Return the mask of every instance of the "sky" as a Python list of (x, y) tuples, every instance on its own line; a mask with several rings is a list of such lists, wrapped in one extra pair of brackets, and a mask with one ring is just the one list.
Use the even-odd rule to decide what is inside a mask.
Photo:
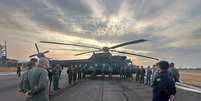
[[(56, 45), (53, 45), (38, 43), (39, 41), (55, 41), (60, 42), (82, 44), (99, 47), (110, 46), (124, 42), (140, 39), (146, 39), (150, 41), (120, 48), (117, 49), (135, 53), (156, 57), (162, 60), (166, 60), (175, 63), (177, 67), (200, 67), (201, 47), (201, 0), (0, 0), (0, 44), (7, 40), (8, 48), (8, 57), (23, 60), (29, 60), (28, 56), (36, 52), (34, 45), (34, 43), (37, 43), (41, 51), (50, 50), (47, 56), (56, 59), (72, 59), (89, 58), (91, 54), (80, 56), (75, 56), (73, 55), (80, 52), (67, 51), (66, 49), (73, 49), (90, 50), (77, 47)], [(153, 65), (156, 61), (128, 55), (134, 62), (135, 64), (144, 65)], [(115, 54), (119, 56), (124, 54)]]

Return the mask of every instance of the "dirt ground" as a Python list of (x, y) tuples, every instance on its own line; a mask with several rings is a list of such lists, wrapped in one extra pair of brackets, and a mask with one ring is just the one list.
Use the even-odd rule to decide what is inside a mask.
[(16, 67), (6, 67), (0, 66), (0, 72), (15, 72), (16, 71)]
[(180, 70), (181, 80), (185, 83), (196, 86), (201, 88), (201, 70)]

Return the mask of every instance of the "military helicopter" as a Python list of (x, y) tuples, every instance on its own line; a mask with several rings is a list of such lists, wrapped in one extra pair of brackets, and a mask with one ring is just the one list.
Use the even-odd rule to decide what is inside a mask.
[(74, 65), (79, 65), (86, 66), (88, 75), (94, 71), (96, 71), (96, 74), (101, 74), (101, 73), (109, 70), (109, 68), (112, 68), (113, 72), (113, 74), (120, 74), (120, 70), (125, 67), (129, 65), (127, 64), (132, 64), (132, 62), (128, 60), (126, 56), (112, 55), (112, 51), (113, 52), (124, 54), (132, 55), (136, 56), (150, 59), (159, 61), (159, 59), (153, 57), (142, 55), (137, 54), (123, 51), (115, 50), (117, 48), (133, 44), (136, 44), (148, 41), (149, 40), (142, 39), (138, 39), (140, 40), (136, 40), (123, 43), (109, 47), (106, 46), (101, 48), (99, 47), (90, 46), (78, 44), (73, 44), (57, 42), (45, 41), (40, 41), (40, 43), (55, 44), (59, 45), (74, 46), (91, 49), (94, 49), (76, 54), (75, 55), (75, 56), (84, 55), (84, 54), (93, 53), (93, 54), (89, 59), (71, 60), (51, 60), (51, 64), (59, 64), (65, 67), (68, 67)]

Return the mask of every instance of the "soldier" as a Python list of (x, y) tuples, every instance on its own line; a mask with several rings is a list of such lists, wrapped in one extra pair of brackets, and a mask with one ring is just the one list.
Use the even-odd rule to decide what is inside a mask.
[(136, 81), (139, 81), (140, 75), (140, 70), (139, 66), (136, 66), (136, 71), (135, 69), (136, 73)]
[(48, 73), (49, 83), (49, 93), (50, 95), (52, 84), (52, 77), (53, 75), (51, 67), (50, 69), (47, 69)]
[(58, 64), (54, 67), (53, 67), (52, 71), (53, 77), (53, 83), (54, 89), (55, 91), (59, 89), (59, 81), (60, 77), (59, 79), (60, 71), (60, 66)]
[(130, 65), (129, 68), (129, 72), (128, 70), (129, 74), (129, 80), (133, 80), (133, 65)]
[(126, 67), (124, 67), (123, 70), (123, 78), (125, 81), (126, 77)]
[(17, 71), (16, 71), (19, 78), (21, 75), (21, 68), (20, 64), (19, 63), (17, 67)]
[(110, 79), (112, 79), (112, 74), (113, 70), (112, 67), (109, 67), (108, 74)]
[(102, 78), (105, 79), (106, 69), (106, 67), (109, 67), (109, 64), (102, 64), (102, 71), (101, 69), (102, 74)]
[(92, 68), (92, 73), (91, 77), (92, 79), (96, 79), (96, 67), (95, 69), (96, 64), (95, 66), (90, 66), (91, 70)]
[(169, 66), (169, 63), (166, 61), (159, 61), (161, 62), (157, 63), (157, 65), (160, 70), (160, 72), (154, 80), (153, 87), (153, 97), (152, 101), (174, 101), (174, 95), (176, 94), (176, 90), (175, 83), (172, 76), (169, 72), (168, 70)]
[(122, 66), (120, 69), (120, 79), (123, 79), (123, 76), (124, 72), (123, 74), (124, 70)]
[(149, 65), (147, 69), (146, 80), (146, 85), (150, 86), (151, 84), (151, 79), (152, 71)]
[(63, 68), (62, 66), (58, 65), (59, 69), (59, 80), (61, 77), (61, 75)]
[(82, 78), (82, 65), (80, 64), (77, 70), (78, 74), (78, 80), (81, 80)]
[(145, 70), (143, 66), (141, 66), (140, 73), (140, 83), (144, 83)]
[(175, 82), (179, 82), (180, 75), (178, 71), (175, 67), (174, 63), (170, 63), (170, 67), (169, 70), (173, 77), (175, 81)]
[(49, 67), (49, 63), (48, 59), (44, 58), (40, 58), (39, 63), (39, 65), (38, 66), (31, 69), (28, 74), (28, 78), (31, 90), (27, 93), (25, 94), (31, 96), (31, 101), (49, 101), (48, 83), (48, 73), (46, 69), (50, 68)]
[(68, 83), (71, 84), (72, 82), (73, 76), (73, 72), (72, 67), (73, 66), (69, 67), (67, 71), (68, 77)]
[[(37, 60), (36, 58), (32, 58), (30, 61), (29, 63), (28, 61), (27, 68), (27, 69), (21, 77), (19, 88), (19, 92), (23, 94), (23, 95), (27, 93), (25, 92), (28, 92), (30, 89), (30, 87), (28, 79), (28, 74), (29, 70), (36, 66)], [(28, 101), (29, 101), (30, 98), (25, 99)]]
[(76, 82), (77, 78), (77, 65), (75, 65), (73, 69), (73, 82)]
[(83, 79), (87, 78), (86, 77), (86, 72), (87, 64), (85, 64), (85, 65), (82, 69)]

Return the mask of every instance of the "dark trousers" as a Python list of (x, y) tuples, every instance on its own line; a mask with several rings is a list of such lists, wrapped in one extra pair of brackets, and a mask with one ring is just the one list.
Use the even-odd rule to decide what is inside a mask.
[(58, 90), (59, 88), (59, 77), (53, 77), (53, 80), (54, 90)]
[(141, 75), (140, 78), (140, 83), (144, 83), (144, 75)]
[(81, 72), (78, 72), (78, 80), (81, 80), (82, 74), (81, 76)]
[(147, 85), (151, 85), (151, 76), (147, 76), (146, 79), (146, 83)]
[(73, 79), (72, 74), (69, 74), (68, 77), (68, 83), (71, 84)]
[(136, 81), (139, 81), (139, 74), (137, 72), (136, 77)]

